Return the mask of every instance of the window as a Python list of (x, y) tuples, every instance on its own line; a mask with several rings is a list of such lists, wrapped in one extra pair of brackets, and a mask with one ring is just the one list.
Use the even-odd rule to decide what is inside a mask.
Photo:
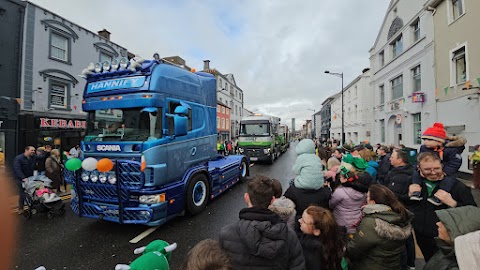
[(225, 114), (228, 115), (230, 110), (229, 108), (225, 108)]
[(391, 81), (392, 91), (392, 100), (400, 98), (403, 96), (403, 76), (399, 76)]
[(217, 111), (220, 112), (221, 110), (221, 106), (219, 105), (217, 105)]
[[(222, 79), (220, 78), (218, 78), (218, 84), (219, 88), (223, 87), (222, 86)], [(222, 89), (220, 89), (220, 90), (221, 90)]]
[(235, 115), (238, 115), (238, 107), (239, 106), (235, 105)]
[(231, 108), (235, 107), (233, 106), (233, 102), (234, 101), (230, 100), (230, 108)]
[(398, 38), (391, 43), (392, 49), (392, 54), (393, 58), (395, 58), (400, 55), (403, 51), (403, 45), (402, 36), (401, 34)]
[(379, 54), (379, 61), (380, 67), (383, 67), (385, 64), (385, 57), (383, 49)]
[(230, 94), (233, 95), (234, 93), (233, 89), (233, 85), (230, 85)]
[(452, 0), (453, 20), (455, 20), (459, 18), (460, 16), (464, 14), (463, 4), (463, 0)]
[(105, 61), (109, 61), (111, 64), (111, 62), (113, 58), (113, 56), (109, 54), (102, 51), (101, 53), (100, 51), (100, 63), (103, 63)]
[(53, 81), (52, 82), (50, 88), (50, 105), (51, 107), (60, 108), (67, 108), (67, 94), (68, 86), (65, 84), (59, 82)]
[[(192, 112), (192, 108), (190, 108), (188, 104), (181, 104), (180, 102), (170, 101), (168, 107), (168, 113), (171, 114), (175, 114), (175, 110), (178, 106), (182, 106), (182, 105), (187, 107), (188, 111), (187, 115), (186, 115), (188, 119), (188, 131), (192, 131), (193, 129), (193, 121)], [(169, 127), (170, 129), (170, 125), (169, 123)]]
[(380, 104), (384, 104), (385, 102), (385, 96), (384, 85), (380, 85), (382, 86), (379, 86), (380, 98)]
[(418, 19), (410, 26), (412, 27), (413, 35), (413, 42), (415, 42), (419, 40), (420, 38), (420, 20)]
[(420, 65), (412, 69), (412, 74), (413, 88), (413, 92), (417, 92), (421, 91), (421, 70)]
[(454, 52), (453, 53), (452, 63), (453, 67), (453, 71), (455, 75), (455, 81), (458, 85), (467, 81), (467, 76), (465, 51), (465, 47), (462, 47), (462, 48)]
[(70, 61), (69, 60), (69, 39), (66, 37), (53, 32), (51, 32), (50, 39), (50, 57), (54, 59), (59, 60), (66, 62)]
[(222, 102), (222, 98), (220, 97), (219, 96), (219, 101)]
[(421, 138), (422, 131), (421, 128), (421, 114), (419, 113), (415, 114), (412, 114), (413, 121), (413, 125), (414, 139), (415, 144), (420, 144), (422, 143)]
[(228, 89), (228, 85), (226, 81), (225, 84), (224, 89), (221, 89), (227, 91)]
[(386, 120), (382, 119), (380, 121), (380, 130), (381, 142), (385, 142), (385, 121)]
[(221, 113), (224, 114), (225, 114), (225, 107), (222, 106), (222, 108)]
[(225, 126), (226, 129), (228, 129), (230, 124), (228, 119), (226, 119)]
[(220, 119), (221, 118), (217, 117), (217, 129), (221, 128), (220, 127)]
[(224, 129), (225, 129), (225, 118), (222, 118), (221, 123), (221, 128)]

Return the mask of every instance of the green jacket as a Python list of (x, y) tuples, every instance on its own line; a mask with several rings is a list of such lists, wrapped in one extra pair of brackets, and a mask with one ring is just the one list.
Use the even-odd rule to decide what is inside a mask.
[(462, 207), (452, 208), (435, 211), (439, 219), (444, 225), (448, 232), (452, 241), (450, 244), (436, 237), (436, 239), (439, 250), (427, 263), (424, 268), (424, 270), (455, 270), (459, 269), (455, 254), (453, 242), (456, 237), (461, 236), (474, 231), (480, 230), (480, 208), (473, 206), (466, 206)]
[(407, 220), (403, 220), (399, 214), (392, 211), (390, 207), (380, 204), (366, 205), (363, 210), (364, 216), (357, 229), (357, 231), (347, 246), (347, 256), (350, 260), (353, 269), (370, 270), (400, 270), (400, 257), (405, 245), (405, 241), (412, 234), (412, 228), (410, 223), (413, 217), (410, 212)]

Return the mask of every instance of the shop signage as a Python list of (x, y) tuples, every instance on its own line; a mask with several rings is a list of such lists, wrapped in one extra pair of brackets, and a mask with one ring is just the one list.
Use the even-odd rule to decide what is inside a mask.
[(397, 114), (395, 119), (395, 123), (398, 125), (400, 125), (402, 122), (402, 115), (401, 114)]
[(13, 120), (3, 119), (1, 120), (0, 121), (0, 129), (15, 129), (16, 127), (16, 121)]
[(425, 101), (425, 94), (421, 92), (414, 92), (416, 93), (412, 93), (412, 102), (415, 103), (424, 103)]
[(40, 118), (39, 117), (40, 121), (39, 127), (42, 128), (55, 128), (74, 129), (86, 129), (86, 121), (82, 120), (63, 119), (53, 118)]

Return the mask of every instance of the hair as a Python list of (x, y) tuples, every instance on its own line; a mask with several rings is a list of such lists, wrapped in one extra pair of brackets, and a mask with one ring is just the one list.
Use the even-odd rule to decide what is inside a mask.
[(474, 151), (479, 151), (480, 149), (480, 144), (478, 144), (474, 146)]
[(32, 148), (36, 148), (34, 146), (30, 145), (25, 147), (25, 151), (29, 151), (31, 147)]
[(366, 148), (364, 148), (359, 151), (360, 158), (361, 157), (367, 162), (373, 160), (373, 158), (372, 154), (370, 150)]
[(247, 188), (247, 192), (250, 198), (250, 202), (254, 207), (267, 208), (270, 204), (274, 195), (274, 189), (273, 185), (274, 181), (266, 176), (262, 175), (256, 175), (252, 180), (248, 182)]
[(59, 156), (60, 152), (58, 149), (52, 149), (50, 155), (54, 156), (58, 154)]
[(276, 179), (272, 179), (273, 183), (274, 196), (275, 198), (279, 198), (281, 197), (283, 193), (282, 186), (279, 180)]
[(403, 205), (397, 198), (395, 194), (387, 187), (379, 184), (371, 184), (368, 190), (370, 193), (370, 199), (375, 201), (375, 203), (389, 206), (392, 210), (400, 215), (403, 221), (408, 220), (409, 216), (407, 209)]
[(383, 150), (384, 152), (389, 153), (390, 151), (390, 147), (383, 145), (379, 148), (379, 150)]
[(208, 270), (212, 269), (225, 270), (232, 270), (234, 269), (228, 254), (223, 250), (218, 242), (214, 240), (210, 239), (204, 239), (195, 245), (188, 253), (182, 265), (182, 269), (187, 270)]
[(333, 151), (338, 151), (339, 153), (344, 154), (345, 152), (345, 150), (341, 148), (337, 148)]
[(424, 161), (437, 161), (441, 163), (441, 161), (440, 157), (436, 154), (432, 152), (421, 152), (417, 157), (417, 163), (419, 164)]
[(322, 207), (318, 206), (310, 206), (305, 210), (307, 214), (311, 216), (313, 220), (313, 227), (321, 232), (319, 236), (322, 247), (322, 253), (317, 255), (321, 257), (322, 264), (326, 269), (335, 270), (342, 270), (340, 263), (344, 254), (344, 243), (339, 239), (342, 239), (339, 227), (335, 220), (333, 214), (328, 210)]
[(407, 152), (399, 149), (396, 149), (393, 151), (397, 153), (397, 158), (401, 159), (405, 164), (409, 164), (409, 156)]
[(329, 158), (327, 162), (327, 169), (331, 169), (334, 166), (339, 165), (342, 163), (336, 158)]

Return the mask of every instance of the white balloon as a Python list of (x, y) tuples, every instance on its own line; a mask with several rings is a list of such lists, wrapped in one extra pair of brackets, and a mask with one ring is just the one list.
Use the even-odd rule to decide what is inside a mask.
[(97, 159), (93, 158), (94, 157), (89, 157), (85, 159), (84, 159), (82, 163), (82, 168), (86, 171), (91, 171), (95, 170), (98, 162)]

